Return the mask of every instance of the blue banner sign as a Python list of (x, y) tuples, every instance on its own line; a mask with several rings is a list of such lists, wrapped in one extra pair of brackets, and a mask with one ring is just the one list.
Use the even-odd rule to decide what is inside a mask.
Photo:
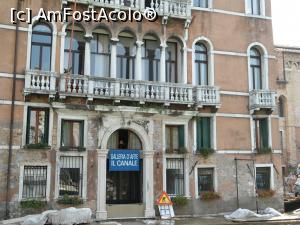
[(110, 150), (109, 153), (109, 171), (139, 171), (140, 169), (140, 151), (138, 150)]

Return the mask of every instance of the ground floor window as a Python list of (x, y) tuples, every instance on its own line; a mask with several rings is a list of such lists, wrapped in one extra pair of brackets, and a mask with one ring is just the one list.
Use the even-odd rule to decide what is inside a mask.
[(61, 156), (60, 159), (60, 167), (59, 188), (59, 195), (61, 196), (65, 195), (78, 196), (82, 197), (82, 183), (83, 161), (83, 157), (79, 156)]
[(185, 194), (184, 185), (184, 159), (182, 158), (167, 158), (166, 161), (166, 185), (167, 193), (174, 196), (179, 195), (183, 195)]
[(23, 184), (22, 199), (27, 199), (46, 198), (47, 180), (47, 166), (24, 166), (23, 180)]
[(256, 170), (256, 182), (257, 190), (270, 190), (271, 188), (270, 179), (271, 181), (271, 168), (269, 167), (257, 167)]
[(204, 192), (214, 192), (214, 168), (198, 168), (198, 191), (199, 193)]
[(165, 130), (165, 134), (166, 152), (169, 153), (175, 153), (179, 151), (185, 147), (184, 132), (184, 125), (166, 125)]

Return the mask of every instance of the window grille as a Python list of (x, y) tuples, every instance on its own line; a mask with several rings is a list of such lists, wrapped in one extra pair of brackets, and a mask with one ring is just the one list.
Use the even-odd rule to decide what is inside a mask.
[(214, 169), (212, 168), (199, 168), (198, 171), (198, 189), (199, 193), (209, 191), (214, 191)]
[(60, 176), (59, 195), (61, 196), (65, 195), (78, 196), (82, 196), (82, 183), (83, 161), (83, 157), (73, 156), (61, 156), (60, 159)]
[(271, 172), (270, 171), (270, 167), (257, 167), (256, 170), (256, 185), (258, 190), (270, 190), (270, 176)]
[(185, 192), (184, 187), (184, 159), (182, 158), (169, 158), (165, 161), (167, 161), (166, 170), (166, 179), (167, 193), (170, 195), (184, 195)]
[(22, 199), (27, 199), (46, 198), (47, 177), (47, 166), (24, 166), (23, 180), (23, 184)]

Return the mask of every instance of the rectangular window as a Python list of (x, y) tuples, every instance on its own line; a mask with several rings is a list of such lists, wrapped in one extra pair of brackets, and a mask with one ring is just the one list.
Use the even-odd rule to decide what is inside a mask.
[(49, 109), (35, 108), (28, 107), (27, 119), (26, 138), (26, 144), (47, 144), (48, 142), (48, 137), (49, 117)]
[(65, 195), (78, 196), (82, 197), (82, 183), (83, 161), (83, 157), (71, 156), (61, 156), (60, 159), (60, 166), (59, 195), (61, 196)]
[(271, 188), (270, 184), (271, 172), (271, 168), (269, 167), (257, 167), (256, 170), (256, 182), (257, 190), (270, 190)]
[(66, 120), (62, 120), (62, 129), (61, 142), (61, 146), (65, 148), (69, 148), (70, 150), (75, 149), (77, 149), (83, 147), (84, 143), (84, 131), (83, 133), (84, 127), (84, 121), (78, 121)]
[(193, 6), (195, 7), (208, 8), (209, 7), (208, 2), (210, 0), (193, 0)]
[(22, 198), (25, 199), (35, 199), (39, 198), (42, 199), (46, 198), (47, 177), (47, 166), (24, 166), (23, 181), (23, 185)]
[(196, 120), (197, 127), (196, 131), (197, 139), (197, 151), (201, 151), (201, 149), (206, 149), (211, 148), (211, 118), (209, 117), (201, 117)]
[(185, 192), (184, 191), (184, 159), (182, 158), (168, 158), (166, 161), (166, 181), (167, 193), (170, 195), (176, 196), (177, 195), (183, 196)]
[(176, 152), (185, 147), (184, 134), (184, 125), (166, 125), (165, 130), (165, 138), (166, 148), (166, 152)]
[(213, 192), (214, 190), (214, 169), (212, 168), (198, 168), (198, 191), (199, 193), (203, 192), (207, 192), (209, 191)]
[(256, 151), (260, 152), (259, 151), (259, 150), (269, 148), (269, 139), (268, 141), (269, 134), (268, 123), (268, 119), (266, 118), (262, 118), (264, 119), (254, 119), (255, 139), (255, 145)]

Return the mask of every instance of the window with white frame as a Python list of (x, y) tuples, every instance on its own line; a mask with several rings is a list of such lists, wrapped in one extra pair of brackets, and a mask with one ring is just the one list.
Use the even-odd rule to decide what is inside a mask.
[(185, 140), (184, 125), (166, 125), (165, 128), (165, 134), (166, 152), (169, 153), (174, 153), (178, 152), (185, 151)]
[(194, 7), (209, 8), (209, 1), (211, 0), (193, 0), (193, 5)]
[(83, 157), (79, 156), (61, 156), (60, 159), (60, 166), (59, 187), (59, 196), (67, 195), (74, 196), (78, 196), (82, 197), (82, 189), (83, 181), (82, 183), (83, 163)]
[(49, 122), (49, 109), (45, 108), (38, 108), (28, 107), (27, 114), (26, 136), (26, 145), (27, 145), (48, 144)]
[(264, 13), (262, 12), (264, 1), (262, 0), (246, 0), (247, 8), (248, 13), (254, 15), (261, 15)]
[(76, 120), (62, 120), (61, 131), (61, 150), (79, 150), (83, 149), (84, 145), (84, 121)]
[(253, 47), (250, 50), (250, 70), (252, 82), (252, 89), (255, 90), (259, 90), (263, 89), (263, 76), (262, 69), (262, 57), (260, 52), (257, 48)]
[(198, 194), (200, 194), (203, 192), (213, 192), (215, 191), (214, 184), (214, 168), (198, 168), (197, 174), (198, 184)]
[(45, 199), (47, 194), (47, 166), (24, 166), (23, 177), (22, 199)]
[(270, 190), (271, 188), (271, 167), (256, 167), (256, 184), (257, 190)]
[(201, 42), (197, 42), (195, 45), (194, 62), (195, 73), (194, 74), (196, 80), (196, 84), (199, 85), (209, 85), (209, 60), (208, 51), (206, 45)]
[(269, 140), (269, 129), (268, 124), (269, 126), (268, 118), (255, 118), (254, 121), (254, 132), (255, 148), (257, 152), (264, 151), (266, 151), (269, 147), (270, 149)]
[(166, 185), (167, 193), (172, 196), (182, 196), (185, 194), (184, 185), (185, 181), (184, 174), (184, 159), (182, 158), (167, 158), (166, 161)]
[(201, 152), (201, 150), (206, 149), (211, 149), (212, 147), (211, 133), (212, 119), (211, 117), (200, 117), (196, 119), (196, 146), (197, 152)]
[(52, 29), (45, 23), (39, 23), (35, 25), (34, 25), (32, 33), (31, 47), (31, 51), (30, 68), (36, 70), (50, 71), (51, 67), (51, 62), (52, 34)]

